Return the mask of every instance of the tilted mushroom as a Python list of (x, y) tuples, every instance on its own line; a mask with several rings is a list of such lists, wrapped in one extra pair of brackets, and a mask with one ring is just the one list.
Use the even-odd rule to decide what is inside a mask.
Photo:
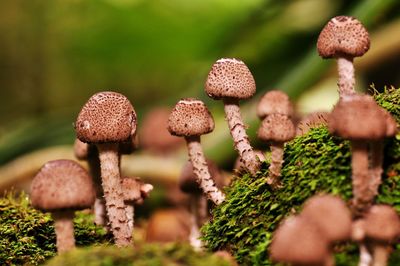
[(205, 90), (208, 96), (217, 100), (222, 99), (224, 104), (225, 114), (229, 127), (230, 132), (233, 139), (235, 148), (247, 169), (254, 176), (260, 168), (261, 164), (253, 150), (250, 144), (248, 136), (246, 132), (246, 128), (241, 117), (239, 105), (239, 100), (247, 99), (253, 96), (256, 90), (256, 87), (254, 79), (249, 69), (241, 60), (225, 58), (217, 61), (212, 67), (208, 75), (205, 85)]
[(390, 253), (392, 249), (391, 245), (395, 243), (396, 239), (400, 236), (400, 220), (397, 213), (395, 209), (388, 205), (373, 205), (369, 210), (365, 217), (365, 240), (367, 244), (371, 248), (373, 256), (372, 262), (372, 266), (386, 266)]
[(288, 263), (293, 266), (327, 266), (331, 261), (328, 248), (328, 243), (324, 236), (318, 228), (301, 216), (291, 216), (284, 220), (283, 222), (274, 233), (270, 247), (270, 258), (276, 262)]
[(317, 43), (318, 54), (323, 58), (336, 58), (338, 67), (339, 79), (338, 85), (340, 98), (341, 98), (347, 95), (351, 95), (355, 93), (354, 85), (355, 85), (353, 58), (362, 56), (370, 49), (370, 41), (368, 32), (360, 21), (352, 17), (346, 16), (338, 16), (331, 19), (324, 27), (319, 36)]
[(111, 229), (114, 236), (115, 242), (118, 246), (125, 246), (131, 244), (132, 232), (126, 218), (126, 211), (121, 184), (119, 162), (119, 152), (121, 143), (132, 143), (136, 132), (136, 114), (131, 104), (127, 98), (121, 94), (114, 92), (101, 92), (92, 96), (83, 107), (79, 114), (75, 124), (75, 129), (78, 139), (84, 142), (96, 145), (99, 153), (102, 183), (106, 205), (108, 217), (111, 224)]
[(214, 121), (209, 111), (206, 106), (202, 101), (193, 98), (181, 99), (177, 104), (176, 104), (169, 117), (168, 124), (168, 129), (171, 134), (177, 136), (182, 136), (185, 138), (187, 145), (189, 158), (193, 166), (193, 170), (196, 176), (199, 185), (207, 197), (217, 205), (225, 200), (225, 196), (216, 186), (208, 170), (207, 164), (200, 142), (200, 135), (210, 133), (214, 128)]
[(74, 211), (89, 208), (93, 205), (95, 198), (95, 190), (93, 186), (92, 180), (84, 168), (74, 161), (68, 160), (56, 160), (47, 162), (34, 177), (31, 186), (31, 203), (34, 208), (51, 213), (55, 223), (55, 228), (57, 245), (57, 249), (59, 253), (65, 252), (75, 247), (74, 230), (73, 223)]
[[(368, 149), (370, 141), (377, 141), (386, 137), (391, 126), (387, 122), (387, 115), (383, 109), (376, 104), (372, 97), (365, 95), (354, 95), (354, 96), (341, 99), (331, 113), (328, 124), (331, 133), (351, 141), (352, 159), (352, 171), (353, 197), (354, 216), (362, 216), (363, 212), (368, 209), (377, 193), (377, 189), (380, 183), (381, 176), (372, 175), (369, 168), (368, 153)], [(373, 180), (377, 178), (380, 180)]]
[(259, 118), (263, 120), (257, 134), (259, 139), (263, 141), (270, 142), (271, 156), (271, 161), (269, 169), (269, 179), (266, 181), (274, 187), (279, 186), (280, 181), (279, 179), (281, 170), (283, 163), (284, 143), (294, 138), (295, 136), (295, 128), (291, 118), (293, 114), (293, 108), (288, 96), (283, 91), (273, 90), (268, 92), (262, 97), (257, 106), (257, 114)]
[[(189, 241), (194, 248), (199, 249), (203, 246), (202, 241), (198, 238), (200, 238), (200, 231), (199, 229), (209, 218), (208, 206), (206, 197), (203, 194), (196, 180), (196, 175), (194, 174), (193, 167), (189, 160), (184, 166), (179, 177), (178, 183), (181, 190), (189, 195), (189, 211), (191, 215), (191, 230), (189, 238)], [(212, 179), (213, 179), (217, 186), (219, 188), (223, 187), (223, 177), (218, 167), (215, 163), (210, 160), (206, 159), (208, 169)]]

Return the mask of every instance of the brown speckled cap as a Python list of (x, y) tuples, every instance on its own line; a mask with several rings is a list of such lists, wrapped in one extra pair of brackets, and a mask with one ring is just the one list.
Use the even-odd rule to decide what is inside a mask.
[(331, 133), (350, 140), (376, 140), (384, 138), (387, 133), (387, 123), (386, 125), (387, 118), (382, 108), (377, 105), (373, 98), (367, 95), (355, 95), (350, 97), (340, 100), (331, 113), (328, 123), (329, 129)]
[(322, 30), (318, 38), (317, 47), (319, 55), (324, 58), (328, 58), (344, 56), (356, 57), (361, 56), (369, 50), (370, 46), (370, 41), (368, 32), (360, 21), (352, 17), (346, 16), (338, 16), (331, 19)]
[(285, 115), (277, 114), (273, 114), (275, 115), (270, 115), (265, 118), (262, 122), (260, 127), (257, 133), (258, 138), (263, 141), (268, 141), (285, 142), (290, 140), (295, 137), (295, 128), (293, 122)]
[[(198, 184), (197, 184), (195, 175), (193, 169), (192, 163), (189, 160), (183, 167), (180, 175), (178, 180), (178, 184), (182, 192), (190, 194), (202, 194), (202, 191)], [(224, 185), (224, 177), (221, 172), (219, 168), (212, 160), (206, 159), (209, 172), (211, 177), (215, 182), (217, 187), (221, 189)]]
[(54, 160), (46, 163), (35, 176), (31, 185), (31, 200), (32, 206), (38, 209), (46, 211), (52, 211), (64, 209), (69, 209), (76, 210), (90, 207), (94, 204), (95, 196), (95, 192), (91, 177), (88, 174), (86, 170), (77, 163), (71, 160)]
[(365, 234), (367, 238), (375, 240), (375, 241), (390, 242), (394, 241), (400, 234), (400, 221), (397, 213), (394, 208), (388, 205), (373, 205), (369, 210), (365, 218)]
[(136, 129), (136, 114), (131, 104), (127, 98), (121, 94), (114, 92), (101, 92), (92, 96), (83, 107), (79, 114), (75, 124), (75, 129), (77, 136), (81, 141), (89, 143), (96, 143), (119, 142), (127, 141), (135, 135)]
[(258, 117), (262, 119), (268, 115), (275, 114), (279, 114), (289, 116), (289, 117), (293, 115), (293, 107), (287, 94), (281, 91), (277, 90), (271, 90), (263, 95), (258, 104), (256, 112)]
[(185, 98), (187, 99), (182, 99), (176, 104), (174, 108), (170, 114), (168, 121), (168, 129), (171, 134), (177, 136), (198, 136), (209, 133), (214, 130), (214, 121), (210, 113), (205, 104), (201, 101), (197, 99), (191, 98)]
[(235, 59), (225, 58), (217, 61), (212, 67), (211, 71), (209, 72), (205, 86), (205, 91), (211, 98), (218, 99), (224, 98), (245, 99), (252, 97), (256, 91), (256, 86), (255, 81), (250, 71), (246, 65), (242, 61)]
[(291, 263), (294, 265), (323, 265), (322, 263), (326, 260), (328, 253), (327, 241), (318, 229), (318, 228), (300, 216), (295, 217), (290, 217), (285, 220), (274, 233), (270, 249), (270, 256), (273, 261), (287, 263)]
[(352, 222), (351, 213), (343, 200), (336, 196), (326, 195), (319, 195), (313, 197), (306, 201), (301, 215), (307, 219), (308, 221), (312, 222), (321, 229), (321, 231), (329, 241), (345, 241), (351, 237), (351, 228)]

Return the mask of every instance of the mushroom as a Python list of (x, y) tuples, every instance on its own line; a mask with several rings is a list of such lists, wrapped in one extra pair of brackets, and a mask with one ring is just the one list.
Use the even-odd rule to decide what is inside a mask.
[(160, 154), (166, 154), (182, 146), (184, 143), (183, 139), (172, 135), (167, 131), (167, 125), (168, 119), (170, 112), (169, 108), (162, 107), (158, 107), (151, 110), (143, 119), (139, 133), (140, 137), (140, 143), (142, 148), (147, 151), (151, 153)]
[(263, 141), (267, 141), (271, 143), (270, 147), (271, 151), (271, 162), (269, 168), (269, 174), (268, 178), (267, 183), (274, 187), (278, 187), (280, 184), (280, 180), (281, 170), (283, 163), (284, 143), (294, 138), (295, 134), (295, 128), (293, 123), (288, 116), (279, 114), (273, 114), (267, 116), (263, 121), (257, 133), (259, 139)]
[(34, 208), (47, 212), (51, 212), (55, 223), (56, 241), (57, 249), (59, 253), (65, 252), (75, 247), (74, 230), (73, 223), (74, 211), (89, 208), (93, 205), (95, 198), (95, 190), (93, 186), (92, 180), (84, 168), (77, 163), (71, 160), (54, 160), (46, 163), (35, 176), (31, 185), (31, 203)]
[(269, 178), (267, 182), (273, 186), (277, 187), (279, 184), (280, 173), (283, 162), (284, 143), (294, 138), (295, 134), (295, 128), (293, 123), (290, 118), (293, 114), (293, 108), (288, 96), (288, 95), (281, 91), (273, 90), (264, 94), (257, 106), (257, 116), (263, 120), (258, 132), (258, 138), (263, 141), (267, 141), (271, 143), (270, 147), (271, 151), (271, 161), (269, 169)]
[[(209, 216), (207, 202), (207, 200), (204, 196), (201, 189), (196, 181), (196, 175), (194, 174), (193, 167), (191, 162), (187, 162), (182, 169), (178, 182), (181, 191), (189, 195), (189, 211), (191, 215), (191, 229), (189, 239), (190, 244), (196, 249), (200, 249), (203, 245), (200, 239), (200, 232), (199, 228), (208, 220)], [(206, 159), (208, 170), (212, 178), (216, 184), (219, 189), (223, 186), (223, 177), (218, 167), (215, 163), (210, 160)]]
[(367, 95), (355, 95), (351, 97), (342, 98), (334, 108), (330, 116), (328, 124), (331, 133), (351, 141), (352, 159), (352, 171), (353, 197), (354, 216), (362, 216), (363, 212), (370, 206), (377, 193), (377, 187), (380, 183), (381, 177), (373, 176), (369, 170), (368, 153), (368, 144), (372, 141), (380, 140), (386, 137), (391, 126), (387, 122), (387, 115), (383, 109), (377, 105), (373, 98)]
[(297, 125), (296, 130), (296, 136), (300, 136), (305, 134), (309, 132), (312, 128), (314, 128), (322, 126), (328, 126), (328, 121), (329, 113), (327, 112), (317, 111), (319, 112), (313, 112), (308, 114), (303, 117)]
[(127, 98), (121, 94), (114, 92), (101, 92), (92, 96), (83, 107), (78, 116), (75, 125), (75, 129), (78, 139), (85, 143), (95, 144), (98, 150), (100, 161), (102, 183), (106, 205), (107, 212), (115, 242), (119, 246), (125, 246), (131, 244), (132, 231), (127, 222), (126, 215), (126, 207), (124, 201), (120, 178), (119, 157), (120, 143), (132, 143), (136, 130), (136, 114), (131, 104)]
[(126, 213), (127, 221), (129, 225), (133, 230), (134, 226), (134, 205), (139, 205), (143, 203), (144, 199), (148, 197), (153, 188), (152, 184), (146, 184), (137, 177), (130, 178), (132, 177), (123, 177), (121, 181), (122, 183), (123, 196), (126, 207)]
[(365, 240), (367, 245), (371, 247), (373, 256), (372, 262), (372, 266), (383, 266), (387, 265), (387, 261), (390, 253), (392, 249), (391, 246), (400, 235), (400, 220), (394, 208), (390, 206), (386, 205), (373, 205), (369, 210), (365, 217)]
[(321, 233), (318, 227), (315, 226), (304, 218), (300, 216), (291, 216), (284, 220), (277, 230), (274, 232), (270, 249), (270, 258), (276, 262), (288, 263), (293, 266), (324, 266), (331, 262), (329, 254), (327, 241)]
[(261, 168), (261, 163), (258, 159), (251, 146), (246, 132), (246, 128), (241, 117), (239, 105), (239, 100), (246, 99), (252, 97), (256, 90), (256, 87), (254, 79), (248, 67), (241, 60), (224, 58), (219, 60), (213, 65), (211, 70), (208, 75), (205, 85), (205, 90), (209, 97), (216, 99), (222, 99), (224, 104), (225, 114), (229, 127), (230, 132), (233, 139), (235, 148), (238, 152), (239, 156), (250, 173), (253, 175)]
[(337, 60), (339, 78), (338, 85), (340, 98), (341, 98), (347, 95), (351, 95), (355, 93), (354, 85), (355, 85), (353, 58), (362, 56), (370, 49), (370, 41), (368, 32), (360, 21), (352, 17), (346, 16), (338, 16), (331, 19), (322, 30), (317, 41), (317, 47), (319, 55), (323, 58), (336, 58)]
[(182, 99), (176, 104), (169, 117), (168, 122), (168, 129), (171, 134), (177, 136), (183, 136), (186, 141), (188, 149), (188, 155), (193, 167), (193, 171), (196, 176), (196, 180), (207, 197), (217, 205), (221, 203), (225, 200), (225, 196), (216, 186), (208, 170), (207, 164), (200, 142), (200, 136), (211, 132), (214, 128), (214, 121), (209, 111), (204, 103), (198, 99), (190, 98)]

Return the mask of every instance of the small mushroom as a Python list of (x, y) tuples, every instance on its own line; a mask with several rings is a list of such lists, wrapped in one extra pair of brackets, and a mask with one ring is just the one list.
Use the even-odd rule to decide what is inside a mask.
[(392, 249), (391, 246), (400, 235), (400, 220), (394, 208), (390, 206), (386, 205), (373, 205), (369, 210), (365, 217), (365, 236), (367, 245), (371, 247), (373, 256), (372, 262), (372, 266), (386, 266), (389, 255)]
[(270, 142), (271, 156), (271, 161), (269, 169), (269, 175), (267, 183), (275, 187), (279, 187), (280, 181), (281, 170), (283, 163), (284, 147), (284, 143), (294, 138), (295, 134), (295, 128), (293, 123), (288, 116), (279, 114), (274, 114), (266, 116), (263, 121), (257, 133), (259, 139), (263, 141)]
[(325, 26), (321, 32), (318, 39), (317, 44), (318, 53), (323, 58), (336, 58), (338, 67), (339, 79), (338, 85), (340, 98), (349, 95), (355, 94), (354, 84), (355, 85), (353, 58), (355, 57), (359, 57), (365, 54), (370, 49), (370, 41), (368, 32), (360, 21), (352, 17), (346, 16), (338, 16), (331, 19)]
[(56, 241), (58, 253), (65, 252), (75, 247), (74, 230), (73, 223), (74, 211), (89, 208), (93, 205), (95, 198), (95, 190), (93, 186), (92, 180), (84, 168), (75, 162), (70, 160), (57, 160), (47, 162), (34, 177), (31, 186), (31, 203), (34, 208), (47, 212), (51, 212), (55, 223)]
[[(340, 100), (331, 113), (328, 124), (331, 133), (351, 141), (352, 157), (352, 171), (353, 197), (354, 216), (362, 216), (363, 212), (371, 205), (373, 200), (377, 193), (377, 187), (380, 183), (381, 177), (371, 175), (368, 158), (368, 144), (372, 141), (380, 140), (387, 136), (388, 130), (387, 117), (383, 109), (376, 104), (372, 97), (365, 95), (355, 95)], [(378, 177), (378, 181), (373, 179)]]
[(182, 146), (185, 142), (180, 137), (173, 136), (167, 131), (167, 127), (168, 119), (170, 112), (169, 108), (162, 107), (158, 107), (151, 110), (143, 119), (139, 133), (140, 137), (140, 144), (143, 149), (151, 153), (158, 154), (167, 154), (174, 150)]
[(127, 222), (126, 215), (126, 207), (124, 201), (120, 178), (120, 170), (119, 166), (120, 160), (120, 156), (119, 152), (121, 143), (133, 143), (136, 131), (136, 114), (131, 104), (127, 98), (121, 94), (114, 92), (101, 92), (92, 96), (83, 107), (78, 116), (75, 125), (75, 131), (79, 140), (90, 144), (95, 144), (99, 153), (102, 183), (106, 205), (108, 217), (111, 224), (111, 229), (114, 236), (115, 242), (118, 246), (125, 246), (131, 244), (132, 235), (132, 231)]
[(239, 105), (239, 100), (247, 99), (253, 96), (256, 90), (256, 87), (254, 79), (249, 69), (241, 60), (225, 58), (217, 61), (212, 67), (208, 75), (205, 85), (205, 90), (208, 96), (214, 99), (222, 99), (224, 104), (225, 114), (229, 127), (230, 132), (233, 139), (235, 148), (247, 169), (253, 176), (260, 169), (261, 164), (253, 150), (250, 144), (248, 136), (246, 132), (246, 128), (241, 117)]
[(293, 266), (326, 266), (331, 260), (329, 253), (327, 241), (318, 228), (301, 216), (292, 216), (285, 219), (278, 229), (274, 232), (270, 249), (270, 257), (273, 261), (278, 262), (287, 263)]
[[(196, 175), (194, 174), (193, 167), (191, 162), (187, 162), (182, 169), (181, 173), (179, 177), (178, 183), (181, 190), (189, 195), (189, 211), (191, 215), (191, 230), (189, 240), (192, 246), (196, 249), (200, 249), (203, 245), (200, 239), (200, 232), (199, 228), (209, 219), (209, 215), (207, 201), (206, 197), (203, 194), (196, 180)], [(209, 172), (212, 178), (216, 184), (219, 189), (223, 186), (223, 177), (217, 165), (209, 159), (206, 160)]]
[(297, 125), (296, 130), (296, 136), (300, 136), (305, 134), (309, 132), (312, 128), (314, 128), (322, 126), (328, 126), (328, 121), (329, 113), (327, 112), (323, 112), (317, 111), (319, 112), (315, 112), (305, 115), (300, 121)]
[(196, 179), (199, 185), (207, 197), (217, 205), (225, 200), (225, 196), (216, 186), (208, 170), (207, 164), (200, 142), (200, 135), (210, 133), (214, 128), (214, 121), (209, 111), (206, 106), (202, 101), (193, 98), (181, 99), (177, 104), (176, 104), (169, 117), (168, 124), (168, 129), (171, 134), (177, 136), (183, 136), (187, 143), (189, 158), (193, 166), (193, 170), (196, 176)]

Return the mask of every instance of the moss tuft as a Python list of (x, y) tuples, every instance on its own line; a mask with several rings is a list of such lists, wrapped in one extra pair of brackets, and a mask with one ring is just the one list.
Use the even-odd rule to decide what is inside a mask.
[(150, 244), (144, 245), (136, 245), (135, 248), (118, 248), (114, 246), (102, 246), (91, 248), (81, 248), (54, 258), (45, 265), (50, 266), (56, 266), (60, 265), (67, 266), (126, 266), (130, 265), (141, 266), (176, 266), (180, 265), (203, 266), (230, 266), (229, 262), (212, 254), (195, 252), (190, 246), (182, 244), (168, 244), (164, 245)]
[[(325, 127), (320, 127), (311, 130), (308, 134), (296, 138), (285, 146), (285, 162), (282, 169), (282, 181), (284, 185), (280, 190), (275, 192), (266, 184), (265, 179), (268, 174), (268, 165), (264, 164), (260, 174), (255, 177), (247, 175), (235, 178), (232, 185), (227, 189), (227, 200), (213, 210), (213, 220), (203, 227), (204, 239), (209, 249), (213, 250), (222, 249), (227, 249), (232, 251), (239, 262), (245, 265), (272, 265), (268, 259), (267, 249), (271, 241), (272, 233), (284, 217), (297, 212), (305, 200), (317, 193), (325, 192), (339, 195), (346, 200), (352, 197), (351, 179), (351, 157), (349, 142), (337, 137), (331, 136)], [(398, 187), (400, 180), (400, 165), (395, 163), (400, 156), (400, 141), (398, 137), (386, 142), (385, 157), (385, 172), (384, 181), (380, 188), (380, 193), (376, 201), (391, 204), (400, 212), (400, 191)], [(375, 94), (378, 103), (394, 115), (397, 121), (400, 121), (400, 90), (387, 89), (381, 94)], [(353, 245), (345, 248), (343, 253), (337, 255), (338, 265), (350, 265), (358, 260), (357, 250)]]
[[(53, 222), (49, 214), (44, 214), (32, 208), (26, 195), (22, 194), (17, 197), (10, 193), (5, 197), (0, 199), (0, 265), (21, 265), (25, 264), (34, 265), (38, 265), (48, 258), (56, 255), (55, 236)], [(98, 243), (104, 243), (110, 241), (110, 237), (102, 228), (94, 226), (92, 216), (78, 211), (74, 222), (76, 242), (77, 246), (83, 246)]]

